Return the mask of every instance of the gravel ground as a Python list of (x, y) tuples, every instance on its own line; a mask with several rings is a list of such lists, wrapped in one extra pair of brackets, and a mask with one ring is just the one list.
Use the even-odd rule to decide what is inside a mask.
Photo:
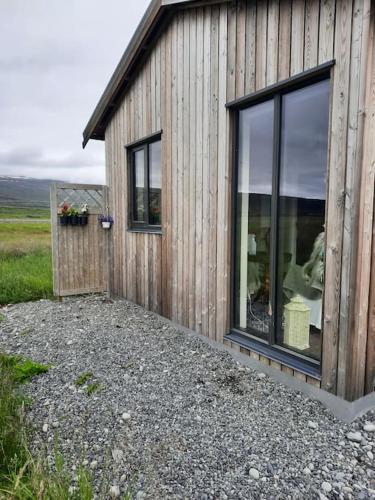
[[(29, 416), (35, 427), (33, 446), (44, 449), (52, 457), (55, 434), (68, 466), (73, 470), (82, 463), (92, 470), (99, 499), (131, 491), (136, 499), (224, 499), (345, 498), (362, 499), (375, 498), (375, 424), (375, 411), (349, 425), (339, 422), (319, 403), (235, 362), (228, 353), (215, 350), (195, 336), (186, 333), (139, 307), (122, 300), (111, 301), (100, 296), (82, 299), (70, 299), (61, 303), (45, 301), (15, 305), (1, 310), (6, 319), (0, 323), (0, 351), (23, 354), (43, 363), (52, 363), (53, 368), (24, 386), (33, 401)], [(92, 378), (80, 388), (74, 382), (84, 372), (92, 372)], [(98, 391), (88, 394), (89, 384), (100, 384)]]

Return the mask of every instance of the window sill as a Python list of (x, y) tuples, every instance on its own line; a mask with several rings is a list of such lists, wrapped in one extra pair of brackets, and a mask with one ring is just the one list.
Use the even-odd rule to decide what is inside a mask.
[(150, 234), (161, 235), (163, 234), (161, 229), (157, 228), (148, 228), (146, 227), (142, 228), (138, 227), (140, 228), (129, 228), (128, 227), (127, 232), (134, 233), (139, 233)]
[(312, 361), (308, 362), (289, 352), (283, 349), (260, 342), (236, 330), (232, 330), (228, 334), (224, 336), (224, 340), (227, 340), (247, 349), (255, 352), (270, 359), (314, 378), (321, 380), (320, 368), (318, 364)]

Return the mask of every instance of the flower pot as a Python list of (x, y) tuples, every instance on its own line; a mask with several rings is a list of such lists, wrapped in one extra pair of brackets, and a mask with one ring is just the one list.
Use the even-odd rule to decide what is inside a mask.
[(79, 219), (78, 215), (75, 215), (71, 216), (70, 224), (73, 225), (78, 225), (79, 223)]
[(102, 221), (102, 227), (105, 229), (110, 229), (111, 225), (112, 224), (108, 221)]
[(68, 225), (69, 221), (69, 217), (66, 215), (62, 215), (58, 217), (60, 218), (59, 219), (60, 225), (64, 226)]
[(86, 215), (80, 215), (79, 218), (79, 225), (80, 225), (84, 226), (87, 225), (88, 221), (88, 216)]

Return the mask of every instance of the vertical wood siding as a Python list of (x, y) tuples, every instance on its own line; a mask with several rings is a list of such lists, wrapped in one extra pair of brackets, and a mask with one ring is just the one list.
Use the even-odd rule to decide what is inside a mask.
[[(356, 280), (356, 234), (358, 221), (363, 119), (359, 109), (366, 81), (366, 46), (362, 36), (369, 8), (368, 0), (238, 0), (177, 11), (170, 23), (157, 40), (106, 129), (106, 161), (112, 213), (114, 217), (111, 285), (112, 293), (126, 298), (221, 342), (229, 327), (230, 285), (231, 187), (231, 117), (225, 103), (333, 59), (336, 63), (333, 72), (331, 99), (326, 239), (326, 288), (324, 316), (322, 387), (343, 396), (348, 392), (347, 366), (349, 361), (348, 349), (352, 342), (350, 324), (353, 318), (352, 298)], [(127, 232), (127, 169), (124, 144), (162, 129), (162, 235)]]

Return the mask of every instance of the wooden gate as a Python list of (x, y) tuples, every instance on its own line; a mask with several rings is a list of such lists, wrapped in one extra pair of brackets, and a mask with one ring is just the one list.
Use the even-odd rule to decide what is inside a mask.
[[(108, 214), (107, 187), (102, 185), (70, 184), (52, 184), (50, 193), (51, 201), (52, 244), (53, 266), (53, 289), (56, 296), (65, 296), (108, 291), (109, 230), (103, 229), (98, 220), (98, 214)], [(59, 213), (65, 203), (74, 209), (81, 210), (83, 206), (87, 204), (87, 224), (69, 225), (61, 225)], [(79, 222), (85, 222), (81, 218)]]

